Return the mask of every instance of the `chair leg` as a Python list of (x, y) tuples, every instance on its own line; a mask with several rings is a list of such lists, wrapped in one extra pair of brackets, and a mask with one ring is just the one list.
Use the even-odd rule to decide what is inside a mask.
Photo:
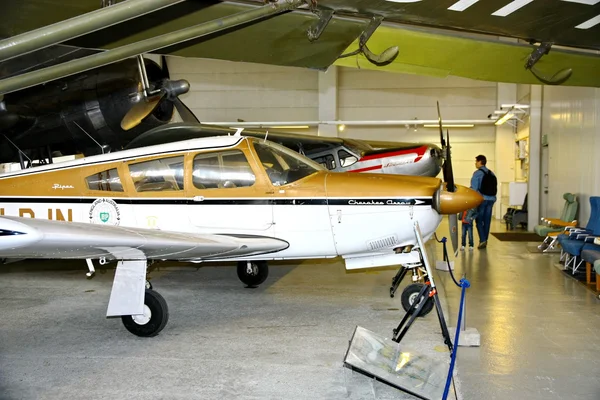
[[(582, 259), (577, 256), (574, 256), (573, 269), (572, 274), (575, 275), (575, 274), (583, 262), (583, 260)], [(577, 259), (579, 258), (579, 262), (577, 262)]]
[(555, 236), (548, 246), (546, 250), (546, 251), (550, 252), (548, 251), (554, 250), (558, 242), (557, 236), (556, 238)]
[(590, 263), (588, 262), (586, 262), (586, 284), (588, 284), (588, 286), (591, 282), (591, 271), (592, 267)]

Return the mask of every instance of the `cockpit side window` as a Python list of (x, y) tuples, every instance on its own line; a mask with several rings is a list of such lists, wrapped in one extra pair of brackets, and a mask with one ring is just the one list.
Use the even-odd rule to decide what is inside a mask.
[(333, 155), (331, 154), (327, 154), (322, 156), (312, 158), (313, 160), (329, 170), (332, 170), (336, 168), (336, 163)]
[(169, 157), (129, 164), (129, 172), (137, 192), (162, 191), (179, 191), (184, 189), (184, 156)]
[(267, 142), (260, 142), (254, 141), (254, 147), (259, 159), (266, 172), (271, 182), (275, 186), (279, 186), (291, 183), (313, 174), (323, 169), (311, 160), (307, 159), (299, 154), (275, 144)]
[(352, 165), (358, 161), (358, 158), (354, 155), (343, 149), (338, 150), (338, 155), (340, 162), (341, 167), (348, 167)]
[(107, 170), (96, 173), (85, 178), (88, 189), (93, 190), (107, 191), (120, 192), (124, 191), (118, 172), (116, 168), (112, 168)]
[(252, 186), (255, 182), (256, 178), (244, 154), (238, 150), (232, 150), (217, 153), (199, 154), (194, 157), (193, 166), (192, 178), (194, 186), (198, 189), (246, 187)]

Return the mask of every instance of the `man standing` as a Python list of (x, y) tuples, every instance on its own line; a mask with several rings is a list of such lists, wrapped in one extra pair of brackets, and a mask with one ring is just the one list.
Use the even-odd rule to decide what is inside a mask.
[(496, 200), (497, 186), (497, 180), (495, 174), (486, 167), (487, 161), (485, 155), (477, 155), (475, 165), (477, 169), (473, 174), (471, 181), (471, 188), (477, 191), (483, 196), (484, 200), (477, 209), (476, 225), (480, 241), (477, 249), (483, 249), (487, 247), (487, 242), (490, 231), (490, 227), (492, 215), (493, 206)]

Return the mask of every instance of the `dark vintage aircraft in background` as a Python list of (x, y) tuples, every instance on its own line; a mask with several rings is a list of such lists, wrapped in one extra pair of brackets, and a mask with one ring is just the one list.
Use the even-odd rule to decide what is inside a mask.
[[(129, 59), (113, 64), (49, 82), (45, 84), (5, 95), (0, 116), (0, 162), (25, 162), (51, 159), (50, 153), (94, 155), (121, 149), (139, 135), (151, 129), (171, 122), (175, 108), (186, 122), (198, 122), (195, 116), (178, 97), (189, 90), (189, 84), (185, 80), (170, 81), (166, 61), (163, 57), (162, 66), (150, 60), (144, 59), (144, 71), (152, 87), (163, 89), (166, 95), (157, 102), (140, 101), (140, 88), (141, 82), (137, 59)], [(135, 122), (127, 121), (133, 115)], [(135, 105), (143, 105), (141, 109)]]

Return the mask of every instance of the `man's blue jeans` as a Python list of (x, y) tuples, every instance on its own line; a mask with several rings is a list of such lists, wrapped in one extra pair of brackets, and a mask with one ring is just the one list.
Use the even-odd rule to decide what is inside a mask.
[(490, 227), (492, 215), (492, 211), (495, 200), (484, 200), (482, 204), (477, 209), (478, 214), (476, 220), (476, 224), (479, 237), (480, 243), (487, 242), (490, 231)]

